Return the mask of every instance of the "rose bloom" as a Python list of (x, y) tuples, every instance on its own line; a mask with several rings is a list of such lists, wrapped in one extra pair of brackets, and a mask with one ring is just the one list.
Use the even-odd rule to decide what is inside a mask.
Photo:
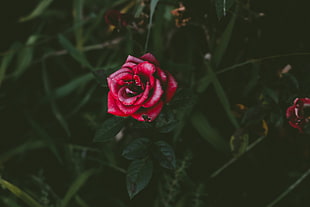
[(301, 132), (303, 132), (303, 128), (305, 124), (309, 121), (309, 117), (305, 114), (305, 109), (310, 107), (310, 98), (296, 98), (294, 101), (294, 105), (291, 106), (287, 108), (286, 112), (286, 116), (289, 121), (289, 123), (292, 127), (296, 128)]
[(151, 122), (157, 117), (162, 109), (164, 104), (169, 102), (175, 94), (177, 87), (177, 83), (174, 77), (168, 72), (163, 70), (159, 67), (159, 63), (153, 55), (148, 53), (138, 58), (129, 55), (124, 65), (117, 71), (112, 74), (107, 78), (108, 86), (110, 90), (108, 94), (108, 113), (123, 117), (130, 116), (139, 121), (144, 121)]

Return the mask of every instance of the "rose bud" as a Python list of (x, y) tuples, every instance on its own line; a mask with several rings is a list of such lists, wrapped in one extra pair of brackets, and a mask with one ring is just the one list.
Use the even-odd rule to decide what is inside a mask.
[(309, 114), (307, 114), (305, 113), (305, 109), (310, 108), (310, 98), (296, 98), (294, 101), (294, 105), (291, 106), (287, 108), (286, 112), (286, 116), (289, 121), (288, 122), (292, 127), (296, 128), (301, 132), (303, 132), (303, 128), (305, 125), (309, 120)]
[(170, 102), (176, 91), (177, 87), (177, 83), (174, 77), (168, 72), (163, 70), (159, 67), (159, 63), (153, 55), (148, 53), (138, 58), (129, 55), (125, 63), (120, 69), (113, 73), (107, 78), (108, 86), (110, 90), (108, 94), (108, 113), (123, 117), (130, 116), (139, 121), (152, 122), (159, 114), (164, 104)]

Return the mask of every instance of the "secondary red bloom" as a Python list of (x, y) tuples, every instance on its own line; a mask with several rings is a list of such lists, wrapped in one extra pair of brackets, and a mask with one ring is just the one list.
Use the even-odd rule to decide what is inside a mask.
[(286, 116), (289, 120), (289, 124), (293, 127), (298, 129), (301, 132), (303, 132), (303, 128), (305, 124), (309, 121), (309, 116), (308, 118), (306, 114), (305, 116), (305, 108), (309, 108), (310, 106), (310, 98), (296, 98), (294, 101), (294, 105), (291, 106), (287, 108), (286, 112)]
[(177, 83), (174, 77), (168, 72), (163, 70), (159, 67), (159, 63), (151, 53), (148, 53), (138, 58), (129, 55), (124, 65), (117, 71), (112, 74), (107, 78), (108, 86), (110, 90), (108, 94), (108, 113), (110, 113), (119, 116), (130, 116), (140, 121), (146, 121), (151, 122), (158, 116), (164, 104), (169, 102), (175, 94), (177, 87)]

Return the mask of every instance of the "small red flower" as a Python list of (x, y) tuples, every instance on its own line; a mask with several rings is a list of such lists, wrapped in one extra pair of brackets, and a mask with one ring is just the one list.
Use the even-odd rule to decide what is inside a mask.
[(310, 107), (310, 98), (296, 98), (294, 101), (294, 105), (291, 106), (287, 108), (286, 112), (286, 116), (289, 121), (289, 123), (292, 127), (296, 128), (301, 132), (303, 132), (303, 128), (305, 124), (309, 121), (309, 117), (305, 114), (305, 109)]
[(140, 121), (144, 121), (151, 122), (158, 116), (164, 104), (170, 102), (176, 91), (177, 87), (177, 83), (174, 77), (168, 72), (163, 70), (159, 67), (159, 63), (151, 53), (148, 53), (138, 58), (129, 55), (124, 65), (117, 71), (112, 74), (107, 78), (108, 86), (110, 90), (108, 94), (108, 113), (110, 113), (119, 116), (130, 116)]

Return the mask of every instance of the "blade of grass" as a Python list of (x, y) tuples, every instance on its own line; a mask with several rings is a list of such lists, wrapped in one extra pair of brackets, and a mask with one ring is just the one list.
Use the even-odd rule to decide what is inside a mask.
[(222, 172), (228, 167), (234, 163), (241, 157), (242, 157), (248, 152), (251, 150), (257, 145), (263, 141), (266, 137), (267, 136), (264, 136), (260, 137), (255, 141), (249, 145), (248, 146), (245, 152), (239, 156), (237, 157), (235, 157), (230, 160), (221, 167), (211, 174), (210, 178), (213, 178), (217, 176)]
[(71, 134), (71, 133), (69, 129), (68, 125), (64, 117), (63, 116), (60, 112), (57, 105), (56, 104), (53, 94), (50, 88), (50, 84), (48, 78), (46, 66), (44, 61), (42, 61), (42, 68), (43, 66), (42, 74), (43, 78), (44, 86), (45, 91), (49, 99), (51, 106), (53, 112), (56, 118), (67, 134), (69, 137)]
[(80, 76), (74, 79), (68, 83), (62, 86), (61, 86), (53, 91), (53, 98), (56, 99), (64, 97), (75, 91), (78, 87), (80, 87), (90, 81), (94, 79), (94, 77), (92, 73), (87, 73), (87, 74)]
[(216, 11), (218, 19), (221, 19), (224, 15), (225, 17), (227, 13), (227, 9), (228, 10), (232, 7), (235, 2), (235, 0), (216, 0), (215, 4), (216, 8)]
[(41, 0), (34, 10), (28, 15), (19, 19), (19, 22), (24, 22), (35, 18), (41, 15), (50, 5), (53, 1), (54, 0)]
[(38, 39), (40, 37), (37, 35), (31, 35), (27, 40), (25, 45), (17, 54), (17, 58), (16, 62), (17, 64), (15, 70), (12, 75), (14, 79), (15, 78), (19, 78), (26, 70), (31, 64), (33, 59), (34, 49), (35, 48), (30, 45), (34, 45)]
[(230, 104), (226, 94), (221, 84), (213, 70), (213, 69), (210, 64), (207, 63), (208, 73), (210, 76), (212, 80), (212, 83), (216, 92), (223, 107), (228, 117), (235, 128), (239, 128), (239, 124), (235, 117), (234, 116), (231, 111)]
[(266, 206), (268, 207), (273, 207), (275, 205), (285, 197), (291, 192), (303, 181), (310, 175), (310, 168), (304, 173), (303, 173), (301, 177), (295, 182), (281, 194), (273, 201), (271, 203)]
[(86, 104), (87, 104), (91, 97), (95, 91), (95, 89), (98, 87), (96, 86), (92, 87), (88, 92), (87, 90), (86, 96), (85, 94), (82, 100), (81, 99), (78, 105), (72, 110), (68, 116), (69, 117), (75, 114)]
[(62, 159), (54, 142), (53, 141), (53, 140), (49, 135), (43, 128), (42, 126), (41, 126), (36, 122), (29, 116), (27, 114), (27, 120), (32, 128), (38, 136), (44, 140), (51, 151), (53, 153), (60, 163), (62, 163)]
[(22, 207), (17, 203), (18, 202), (12, 199), (14, 198), (9, 197), (2, 197), (0, 198), (3, 203), (8, 207)]
[(32, 141), (24, 143), (4, 153), (0, 155), (0, 166), (7, 161), (13, 157), (19, 154), (21, 154), (28, 151), (42, 148), (47, 147), (47, 143), (43, 142), (45, 141), (37, 140), (39, 141)]
[(72, 45), (72, 43), (62, 35), (60, 33), (58, 36), (58, 39), (60, 43), (63, 47), (63, 48), (67, 50), (70, 55), (78, 62), (83, 66), (85, 66), (91, 70), (93, 71), (94, 69), (84, 55)]
[(84, 0), (74, 0), (73, 3), (73, 11), (74, 25), (81, 25), (77, 27), (76, 26), (75, 30), (76, 48), (80, 51), (82, 50), (84, 41), (83, 36), (83, 24), (81, 24), (83, 19), (83, 14)]
[(76, 178), (69, 188), (64, 197), (60, 205), (60, 207), (64, 207), (68, 206), (68, 205), (70, 201), (76, 194), (80, 189), (86, 182), (89, 178), (97, 172), (99, 171), (96, 169), (91, 169), (85, 171)]
[(5, 75), (6, 71), (10, 64), (13, 58), (17, 51), (22, 45), (19, 43), (14, 43), (10, 48), (8, 52), (2, 59), (0, 67), (0, 87), (2, 83), (5, 78)]
[[(226, 51), (231, 38), (233, 29), (237, 18), (238, 9), (237, 8), (221, 37), (218, 45), (215, 49), (214, 54), (212, 60), (212, 64), (216, 70), (218, 66), (219, 66)], [(238, 8), (238, 7), (239, 6), (235, 7)]]
[(208, 142), (216, 149), (220, 151), (228, 153), (229, 151), (229, 146), (228, 142), (225, 141), (214, 128), (210, 125), (205, 116), (200, 113), (194, 113), (191, 117), (191, 122), (192, 124), (202, 137), (203, 138)]
[(89, 205), (78, 195), (76, 196), (75, 197), (75, 202), (81, 207), (89, 207)]
[(0, 185), (4, 188), (8, 190), (17, 197), (24, 201), (29, 207), (43, 207), (42, 205), (35, 200), (28, 194), (22, 190), (18, 187), (5, 180), (0, 177)]
[(145, 51), (146, 53), (148, 48), (149, 42), (149, 41), (151, 30), (153, 19), (153, 18), (155, 11), (157, 5), (159, 0), (151, 0), (150, 5), (150, 14), (148, 28), (146, 40), (145, 47)]

